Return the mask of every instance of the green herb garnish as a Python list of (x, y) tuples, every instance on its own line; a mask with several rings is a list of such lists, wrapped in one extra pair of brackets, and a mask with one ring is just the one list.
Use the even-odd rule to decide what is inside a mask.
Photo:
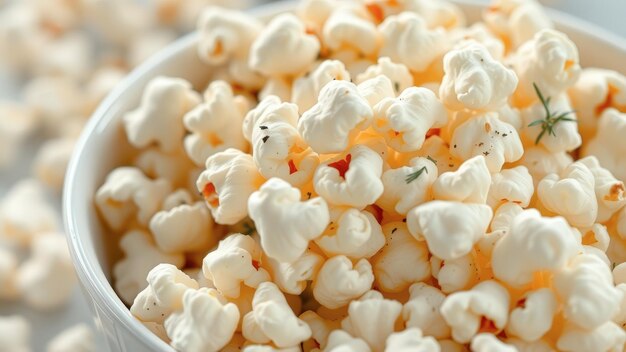
[(535, 83), (533, 83), (533, 86), (537, 95), (539, 98), (544, 108), (546, 116), (544, 118), (534, 121), (527, 126), (530, 127), (540, 125), (542, 130), (537, 137), (535, 141), (536, 146), (540, 142), (541, 138), (547, 133), (550, 135), (557, 137), (554, 130), (555, 125), (561, 121), (576, 122), (574, 118), (568, 117), (568, 115), (574, 113), (574, 111), (565, 112), (561, 113), (557, 112), (550, 112), (550, 103), (551, 97), (545, 98)]
[(424, 166), (415, 172), (408, 174), (405, 179), (405, 182), (408, 184), (420, 177), (422, 173), (426, 172), (427, 174), (428, 172), (426, 166)]

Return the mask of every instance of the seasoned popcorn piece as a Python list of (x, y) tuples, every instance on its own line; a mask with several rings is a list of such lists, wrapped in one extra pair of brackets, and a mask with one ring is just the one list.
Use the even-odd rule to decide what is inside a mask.
[(499, 206), (495, 212), (490, 226), (491, 231), (499, 231), (503, 230), (507, 232), (509, 231), (514, 219), (520, 214), (524, 212), (524, 209), (518, 203), (508, 202)]
[(595, 220), (602, 223), (607, 221), (616, 213), (626, 205), (625, 190), (624, 182), (616, 179), (610, 171), (602, 167), (598, 159), (592, 155), (578, 160), (582, 164), (586, 165), (594, 176), (595, 184), (595, 192), (598, 205), (598, 218)]
[(327, 256), (344, 255), (352, 259), (370, 258), (380, 250), (385, 244), (385, 237), (382, 229), (375, 216), (366, 210), (361, 211), (353, 208), (349, 208), (345, 210), (341, 209), (339, 215), (331, 215), (331, 222), (322, 235), (314, 241)]
[(517, 348), (511, 345), (505, 343), (501, 341), (494, 335), (490, 333), (482, 333), (473, 337), (471, 341), (471, 347), (472, 351), (479, 352), (516, 352), (519, 350)]
[(272, 276), (273, 280), (284, 293), (295, 295), (301, 295), (306, 288), (308, 281), (312, 281), (316, 277), (319, 270), (324, 262), (325, 258), (313, 251), (308, 251), (295, 261), (290, 263), (279, 261), (268, 257), (266, 262)]
[(398, 301), (385, 299), (381, 297), (365, 297), (360, 300), (351, 301), (348, 310), (348, 316), (342, 322), (342, 329), (350, 334), (367, 342), (373, 351), (379, 351), (383, 350), (387, 339), (394, 331), (396, 322), (401, 315), (402, 305)]
[(356, 83), (359, 84), (378, 76), (384, 76), (390, 79), (396, 96), (398, 95), (406, 89), (413, 86), (413, 78), (408, 68), (403, 64), (399, 63), (395, 63), (388, 57), (380, 57), (377, 62), (377, 64), (369, 66), (365, 71), (356, 77)]
[(533, 178), (533, 182), (536, 188), (539, 182), (546, 176), (553, 173), (560, 174), (568, 166), (573, 162), (572, 156), (564, 152), (556, 153), (551, 153), (541, 146), (532, 146), (526, 148), (522, 157), (514, 164), (525, 166)]
[(172, 314), (165, 320), (165, 327), (167, 334), (171, 339), (171, 346), (180, 351), (218, 351), (229, 342), (235, 332), (240, 316), (238, 309), (234, 304), (223, 301), (214, 289), (202, 288), (198, 290), (188, 290), (183, 294), (182, 305), (183, 309)]
[(200, 16), (197, 24), (197, 28), (199, 32), (198, 54), (201, 60), (212, 65), (218, 65), (226, 63), (231, 60), (246, 60), (251, 45), (261, 31), (263, 26), (258, 19), (243, 12), (239, 11), (229, 10), (224, 8), (211, 6), (204, 9)]
[(514, 218), (508, 232), (496, 243), (492, 256), (492, 266), (495, 277), (513, 287), (521, 287), (530, 283), (533, 279), (533, 275), (542, 271), (555, 272), (560, 270), (581, 250), (579, 242), (573, 230), (562, 217), (544, 217), (535, 209), (525, 211)]
[[(418, 156), (430, 158), (436, 161), (436, 164), (440, 174), (449, 171), (454, 171), (460, 166), (463, 160), (461, 160), (457, 157), (452, 155), (450, 145), (438, 135), (434, 134), (426, 139), (421, 149), (415, 153)], [(400, 166), (404, 166), (413, 156), (405, 155), (404, 156), (397, 154), (397, 158), (396, 163), (400, 163)]]
[(263, 180), (254, 163), (252, 156), (235, 149), (230, 148), (224, 151), (216, 153), (207, 159), (206, 168), (197, 179), (196, 186), (199, 192), (201, 192), (207, 204), (216, 223), (227, 225), (232, 225), (244, 219), (248, 214), (247, 206), (250, 195), (258, 189), (263, 182)]
[(131, 230), (124, 234), (120, 242), (120, 246), (125, 255), (123, 259), (114, 264), (113, 270), (114, 286), (117, 293), (124, 302), (130, 305), (141, 291), (149, 285), (146, 281), (146, 277), (150, 270), (159, 264), (164, 263), (169, 263), (179, 268), (183, 266), (185, 259), (181, 253), (167, 254), (160, 251), (153, 242), (149, 233), (142, 230)]
[(519, 83), (513, 98), (516, 106), (523, 107), (529, 106), (539, 99), (535, 91), (535, 84), (544, 97), (554, 97), (564, 92), (575, 83), (580, 75), (581, 69), (579, 62), (578, 50), (575, 44), (563, 33), (548, 28), (539, 32), (530, 40), (521, 46), (511, 60), (512, 66), (519, 79)]
[(477, 241), (487, 232), (493, 213), (491, 208), (482, 204), (468, 204), (457, 202), (436, 200), (421, 205), (408, 212), (407, 222), (409, 231), (416, 239), (426, 242), (431, 253), (441, 259), (448, 260), (459, 258), (469, 253)]
[(70, 351), (81, 352), (92, 352), (96, 350), (96, 345), (93, 334), (92, 329), (84, 323), (82, 323), (66, 329), (59, 334), (50, 341), (47, 346), (47, 352), (66, 352)]
[(385, 98), (374, 106), (374, 120), (373, 125), (374, 129), (384, 136), (389, 146), (399, 152), (410, 152), (419, 150), (422, 146), (430, 129), (443, 127), (447, 122), (447, 115), (445, 109), (434, 93), (427, 88), (419, 87), (410, 87), (402, 92), (397, 98)]
[(144, 150), (137, 156), (133, 163), (137, 167), (148, 177), (154, 179), (161, 179), (168, 180), (173, 187), (187, 187), (190, 181), (189, 177), (195, 170), (193, 162), (185, 155), (183, 150), (178, 150), (172, 153), (166, 153), (155, 147)]
[(412, 328), (418, 328), (427, 336), (432, 336), (438, 339), (450, 338), (450, 327), (447, 325), (440, 312), (440, 308), (446, 296), (438, 289), (421, 282), (413, 284), (409, 289), (410, 295), (409, 301), (404, 304), (403, 311), (403, 316), (407, 329)]
[(316, 192), (331, 204), (335, 205), (355, 207), (361, 209), (375, 202), (383, 192), (383, 184), (381, 180), (382, 168), (382, 158), (375, 152), (364, 145), (356, 145), (347, 152), (323, 163), (318, 167), (314, 175), (314, 187)]
[(32, 351), (30, 344), (31, 332), (31, 325), (24, 317), (17, 315), (11, 315), (7, 316), (0, 316), (0, 344), (4, 351), (19, 352), (28, 352)]
[(444, 76), (439, 89), (439, 95), (448, 109), (457, 110), (467, 109), (481, 111), (495, 111), (504, 106), (515, 90), (518, 81), (514, 71), (506, 67), (501, 63), (493, 58), (485, 46), (476, 42), (470, 42), (450, 51), (444, 57)]
[(235, 298), (239, 297), (242, 283), (251, 287), (257, 287), (259, 283), (270, 279), (268, 272), (263, 268), (260, 267), (262, 252), (260, 246), (252, 237), (241, 234), (233, 234), (220, 241), (218, 248), (207, 254), (203, 261), (202, 271), (206, 279), (210, 280), (218, 291), (227, 298)]
[(555, 274), (554, 281), (556, 291), (562, 299), (564, 304), (563, 311), (564, 316), (567, 321), (588, 330), (593, 330), (610, 320), (613, 316), (619, 312), (619, 306), (624, 293), (614, 287), (613, 280), (610, 269), (604, 262), (593, 255), (582, 254), (573, 258), (569, 265)]
[(433, 184), (433, 190), (434, 198), (440, 200), (445, 200), (462, 202), (467, 203), (478, 203), (485, 204), (492, 180), (484, 156), (479, 155), (463, 162), (457, 171), (452, 171), (441, 174)]
[(618, 72), (604, 69), (594, 68), (587, 68), (582, 70), (579, 78), (576, 82), (567, 92), (571, 100), (572, 108), (576, 111), (578, 118), (578, 127), (584, 140), (588, 140), (594, 136), (597, 130), (598, 120), (607, 108), (614, 108), (622, 112), (626, 112), (626, 77)]
[(208, 157), (218, 152), (233, 148), (245, 151), (247, 147), (247, 143), (242, 134), (240, 126), (249, 108), (247, 99), (240, 95), (234, 95), (230, 84), (220, 80), (212, 82), (204, 93), (204, 102), (185, 114), (183, 118), (184, 126), (191, 133), (184, 138), (184, 144), (186, 152), (196, 165), (202, 166)]
[(540, 3), (535, 0), (494, 0), (482, 17), (489, 29), (504, 40), (513, 49), (533, 38), (535, 34), (543, 29), (552, 28), (553, 24), (544, 11)]
[(447, 39), (445, 35), (445, 31), (441, 28), (429, 29), (424, 18), (417, 14), (412, 12), (404, 12), (397, 15), (387, 17), (379, 27), (380, 32), (383, 38), (383, 44), (380, 50), (380, 57), (387, 56), (393, 61), (406, 65), (412, 71), (418, 73), (426, 71), (430, 65), (443, 55), (448, 46)]
[(146, 177), (139, 169), (132, 167), (119, 167), (111, 172), (102, 186), (97, 191), (95, 201), (101, 216), (112, 230), (119, 231), (124, 229), (128, 223), (136, 220), (143, 225), (147, 225), (152, 216), (161, 208), (162, 201), (171, 191), (171, 187), (168, 181), (162, 179), (152, 180)]
[(173, 265), (169, 264), (159, 264), (148, 272), (147, 278), (148, 286), (137, 295), (130, 309), (131, 314), (144, 323), (154, 323), (162, 325), (167, 317), (173, 312), (182, 309), (182, 304), (183, 294), (189, 289), (193, 289), (197, 290), (199, 286), (197, 282), (188, 276)]
[(626, 333), (623, 328), (611, 322), (607, 322), (592, 330), (581, 328), (573, 324), (566, 324), (560, 337), (558, 338), (556, 346), (560, 351), (571, 352), (619, 351), (623, 350), (623, 347), (626, 342)]
[(362, 259), (353, 264), (346, 256), (340, 255), (328, 259), (323, 265), (318, 274), (316, 279), (313, 283), (313, 295), (318, 302), (325, 307), (331, 309), (335, 309), (345, 306), (371, 289), (374, 278), (371, 265), (366, 259)]
[(603, 167), (610, 171), (617, 179), (626, 182), (626, 156), (626, 147), (622, 141), (623, 136), (626, 130), (626, 113), (622, 113), (616, 109), (610, 108), (604, 111), (599, 120), (597, 134), (583, 149), (582, 156), (595, 156)]
[(454, 293), (446, 297), (440, 309), (442, 315), (444, 319), (452, 329), (452, 336), (456, 342), (467, 343), (477, 334), (484, 332), (497, 333), (503, 329), (507, 323), (509, 302), (509, 294), (506, 288), (502, 286), (494, 280), (488, 280), (480, 283), (472, 288), (471, 290)]
[(474, 156), (482, 154), (485, 158), (490, 172), (494, 173), (500, 171), (505, 162), (514, 162), (522, 158), (524, 151), (520, 138), (517, 131), (514, 127), (498, 118), (496, 113), (487, 113), (470, 118), (461, 124), (454, 131), (450, 143), (450, 151), (451, 155), (462, 160), (466, 160)]
[(299, 258), (306, 250), (310, 241), (321, 235), (329, 222), (328, 206), (323, 198), (318, 197), (301, 202), (300, 190), (293, 187), (285, 181), (273, 177), (261, 186), (260, 190), (252, 194), (248, 202), (248, 213), (255, 222), (261, 241), (261, 245), (265, 253), (270, 257), (282, 262), (292, 262)]
[(125, 114), (123, 120), (127, 136), (131, 144), (139, 149), (154, 144), (164, 151), (169, 152), (176, 150), (185, 134), (183, 122), (183, 116), (201, 102), (200, 94), (193, 90), (190, 83), (182, 79), (160, 76), (150, 81), (144, 91), (140, 106), (136, 109)]
[(296, 316), (288, 305), (287, 301), (276, 285), (270, 282), (263, 282), (256, 290), (252, 304), (253, 310), (243, 317), (243, 334), (246, 339), (255, 343), (268, 343), (270, 341), (278, 347), (282, 348), (295, 346), (307, 340), (311, 337), (312, 333), (307, 323)]
[(19, 266), (16, 279), (16, 285), (24, 301), (33, 308), (41, 310), (51, 310), (64, 305), (68, 302), (74, 292), (77, 281), (64, 234), (48, 233), (35, 238), (31, 245), (31, 256)]
[(340, 321), (334, 320), (325, 319), (320, 316), (316, 313), (312, 311), (306, 311), (299, 316), (299, 318), (307, 323), (311, 329), (312, 333), (312, 337), (311, 337), (320, 349), (324, 349), (329, 341), (329, 335), (334, 331), (340, 328)]
[[(582, 138), (578, 131), (577, 119), (577, 115), (572, 109), (566, 94), (561, 94), (552, 98), (549, 102), (548, 106), (554, 118), (566, 113), (564, 117), (571, 120), (565, 120), (555, 123), (551, 129), (544, 132), (544, 127), (540, 124), (532, 126), (533, 122), (546, 119), (546, 113), (545, 108), (542, 102), (537, 102), (530, 106), (521, 110), (522, 123), (524, 127), (521, 131), (522, 136), (526, 145), (542, 145), (549, 153), (556, 153), (566, 151), (573, 151), (582, 145)], [(538, 137), (543, 131), (543, 136)]]
[[(478, 268), (473, 258), (473, 252), (455, 259), (449, 260), (442, 260), (434, 256), (430, 258), (432, 276), (436, 279), (438, 284), (442, 291), (447, 294), (470, 288), (480, 280), (479, 273), (480, 268)], [(482, 240), (476, 244), (480, 245)]]
[(385, 351), (391, 352), (395, 351), (402, 352), (435, 352), (440, 351), (440, 346), (436, 339), (431, 336), (423, 336), (422, 331), (418, 328), (412, 327), (400, 332), (393, 333), (387, 338), (386, 342)]
[(320, 43), (315, 35), (307, 34), (305, 26), (294, 14), (283, 14), (273, 18), (263, 30), (259, 34), (251, 46), (249, 64), (252, 69), (258, 71), (267, 76), (294, 75), (298, 74), (308, 69), (314, 62), (317, 58), (320, 51)]
[(33, 166), (34, 172), (39, 180), (47, 186), (59, 192), (63, 186), (67, 166), (74, 150), (75, 138), (59, 138), (57, 139), (51, 139), (45, 142), (40, 148), (33, 162)]
[(40, 183), (32, 179), (25, 179), (12, 186), (0, 201), (0, 238), (9, 242), (23, 246), (27, 246), (37, 237), (43, 233), (55, 231), (59, 226), (56, 212), (52, 206), (45, 197), (45, 190)]
[(380, 47), (380, 43), (382, 39), (374, 23), (371, 22), (369, 14), (364, 7), (354, 4), (347, 3), (341, 5), (331, 13), (325, 22), (322, 31), (322, 41), (327, 48), (333, 51), (338, 51), (342, 49), (348, 49), (356, 52), (364, 56), (370, 56), (376, 54)]
[(559, 303), (554, 293), (549, 288), (541, 288), (527, 293), (515, 303), (515, 306), (511, 312), (506, 330), (507, 336), (516, 336), (525, 341), (537, 341), (546, 333), (551, 329), (554, 317), (559, 309)]
[(590, 227), (596, 220), (598, 212), (598, 204), (595, 193), (595, 180), (593, 175), (589, 168), (581, 162), (576, 162), (571, 164), (559, 174), (549, 174), (541, 180), (537, 188), (537, 195), (542, 204), (549, 210), (566, 218), (571, 225), (578, 227)]
[(345, 65), (342, 61), (336, 60), (324, 60), (307, 74), (300, 77), (294, 81), (291, 95), (293, 103), (297, 105), (300, 112), (303, 113), (308, 110), (316, 104), (319, 95), (323, 87), (332, 80), (340, 80), (351, 81), (350, 73), (346, 69)]
[(432, 187), (438, 175), (437, 168), (437, 164), (428, 158), (417, 157), (410, 160), (409, 164), (396, 169), (389, 169), (384, 172), (382, 176), (382, 180), (384, 187), (383, 193), (376, 203), (378, 205), (386, 211), (406, 215), (412, 208), (432, 199)]
[(534, 193), (533, 179), (526, 166), (518, 166), (509, 169), (505, 169), (500, 172), (491, 175), (491, 184), (487, 198), (487, 204), (496, 209), (500, 205), (506, 203), (514, 203), (527, 208)]
[(311, 147), (315, 151), (319, 153), (336, 153), (341, 152), (348, 148), (359, 132), (370, 126), (373, 118), (373, 111), (366, 99), (358, 93), (355, 84), (346, 81), (334, 80), (324, 86), (320, 92), (317, 104), (302, 114), (298, 122), (298, 130), (304, 139)]
[(298, 113), (298, 107), (294, 104), (286, 102), (282, 102), (277, 96), (269, 96), (261, 100), (257, 106), (246, 114), (242, 124), (242, 129), (245, 139), (252, 143), (253, 134), (256, 129), (260, 129), (265, 123), (272, 122), (285, 122), (293, 126), (297, 125), (299, 116)]
[(411, 235), (403, 222), (393, 222), (383, 225), (383, 229), (386, 239), (386, 245), (371, 260), (377, 289), (386, 292), (398, 292), (405, 291), (412, 283), (421, 281), (427, 279), (430, 275), (430, 264), (428, 260), (430, 254), (425, 244), (421, 241), (416, 241)]
[(365, 340), (357, 337), (353, 337), (344, 330), (338, 329), (334, 330), (329, 334), (327, 346), (324, 350), (326, 352), (371, 352), (371, 348), (365, 341)]

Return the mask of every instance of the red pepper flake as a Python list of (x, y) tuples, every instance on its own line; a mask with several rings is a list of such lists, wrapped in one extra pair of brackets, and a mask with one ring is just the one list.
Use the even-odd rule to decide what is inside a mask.
[(425, 137), (427, 139), (435, 135), (439, 136), (441, 131), (440, 128), (432, 128), (428, 130)]
[(499, 330), (495, 325), (493, 321), (483, 316), (482, 315), (481, 320), (479, 332), (482, 333), (484, 332), (489, 333), (494, 333), (499, 331)]
[(381, 224), (383, 219), (383, 210), (378, 205), (374, 204), (371, 205), (374, 211), (374, 214), (373, 214), (376, 220), (379, 224)]
[(252, 264), (255, 269), (256, 270), (258, 271), (260, 267), (260, 265), (259, 261), (253, 260), (252, 259)]
[(298, 170), (293, 160), (290, 159), (288, 163), (289, 167), (289, 171), (290, 175), (293, 174), (298, 171)]
[(366, 5), (366, 8), (370, 14), (371, 14), (374, 19), (376, 23), (380, 23), (383, 21), (384, 17), (383, 8), (382, 10), (381, 6), (375, 3), (371, 3)]
[(332, 163), (329, 163), (328, 166), (332, 167), (338, 170), (341, 177), (345, 179), (345, 174), (348, 170), (351, 162), (351, 154), (347, 154), (345, 159), (342, 159)]
[(526, 298), (521, 298), (523, 299), (518, 300), (516, 304), (516, 307), (524, 309), (525, 307), (526, 302)]

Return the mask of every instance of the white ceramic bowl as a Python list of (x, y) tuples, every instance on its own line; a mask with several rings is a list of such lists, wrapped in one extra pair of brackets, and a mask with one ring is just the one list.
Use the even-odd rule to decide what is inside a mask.
[[(150, 332), (131, 316), (128, 309), (116, 295), (111, 285), (111, 271), (113, 259), (118, 253), (116, 240), (108, 238), (97, 216), (93, 203), (94, 193), (103, 182), (108, 172), (128, 159), (129, 147), (124, 141), (121, 120), (123, 113), (137, 106), (143, 89), (149, 80), (159, 75), (182, 77), (192, 82), (196, 88), (206, 87), (209, 70), (196, 56), (195, 45), (197, 38), (194, 33), (180, 39), (146, 62), (133, 72), (105, 99), (87, 125), (78, 142), (68, 170), (64, 194), (64, 216), (70, 249), (83, 290), (91, 304), (96, 324), (104, 335), (110, 351), (173, 351), (170, 347)], [(564, 31), (579, 47), (581, 61), (584, 67), (597, 66), (621, 71), (626, 61), (626, 41), (583, 21), (561, 13), (549, 12), (559, 30)], [(290, 1), (264, 5), (250, 11), (263, 20), (294, 8), (294, 3)], [(457, 1), (471, 22), (479, 19), (483, 5), (467, 0)]]

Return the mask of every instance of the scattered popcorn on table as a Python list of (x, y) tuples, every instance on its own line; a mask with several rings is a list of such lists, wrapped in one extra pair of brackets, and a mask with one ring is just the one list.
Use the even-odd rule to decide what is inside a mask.
[(15, 315), (11, 316), (0, 316), (0, 347), (3, 351), (10, 352), (31, 352), (30, 340), (32, 332), (30, 323), (24, 318), (20, 316)]
[(49, 343), (47, 347), (47, 352), (67, 352), (71, 351), (80, 352), (92, 352), (96, 351), (96, 345), (93, 338), (93, 333), (89, 327), (84, 324), (79, 324), (63, 331), (52, 340)]

